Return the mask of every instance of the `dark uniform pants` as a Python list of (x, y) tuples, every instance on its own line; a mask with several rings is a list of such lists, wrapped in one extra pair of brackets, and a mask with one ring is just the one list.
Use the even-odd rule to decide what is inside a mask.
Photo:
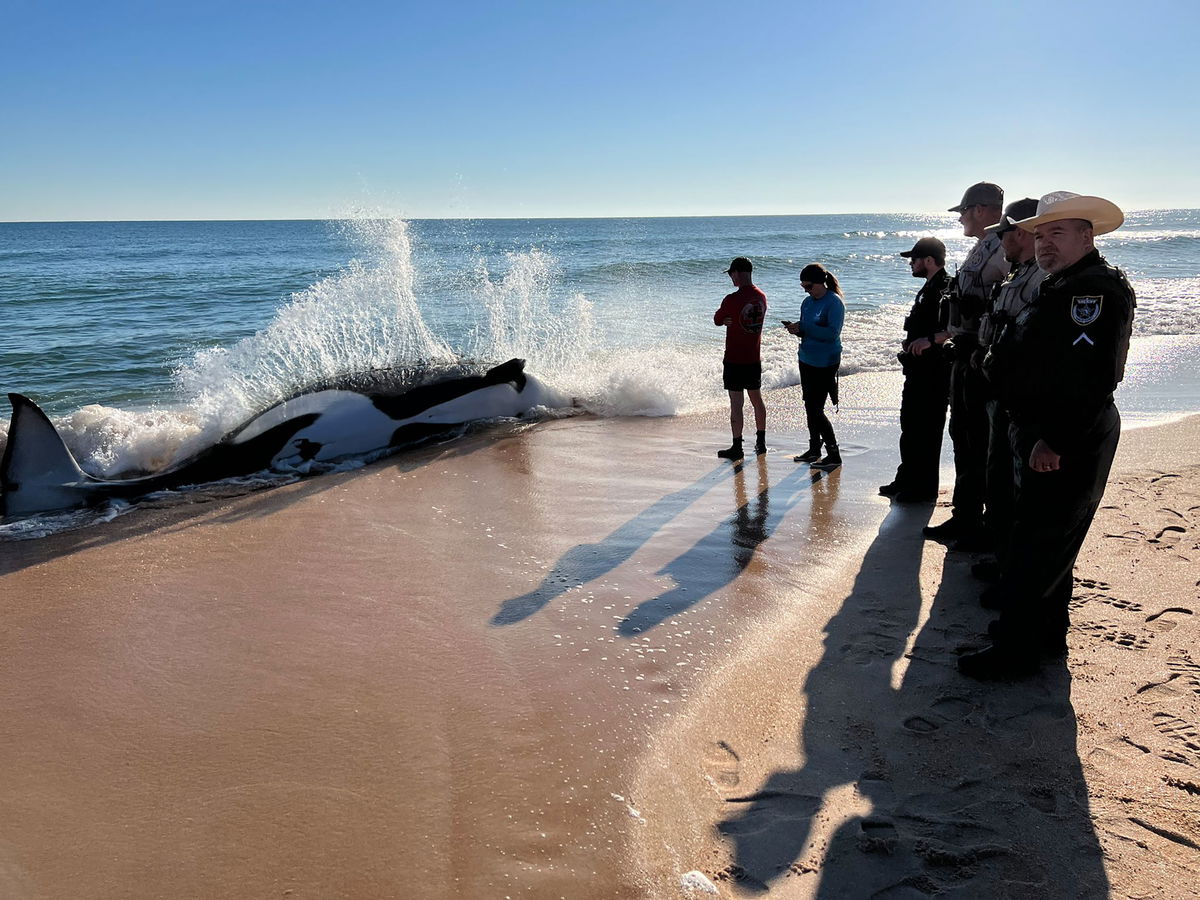
[(895, 480), (904, 490), (922, 494), (936, 495), (938, 489), (941, 451), (949, 397), (949, 367), (942, 359), (933, 359), (927, 364), (917, 360), (906, 366), (900, 409), (900, 463)]
[(1111, 402), (1098, 421), (1090, 452), (1063, 458), (1059, 471), (1041, 473), (1032, 471), (1022, 459), (1012, 527), (1006, 558), (1008, 562), (1001, 585), (1007, 599), (1000, 619), (997, 640), (1018, 654), (1036, 655), (1043, 646), (1061, 645), (1069, 624), (1068, 611), (1073, 589), (1073, 567), (1103, 494), (1120, 436), (1120, 416)]
[(1011, 530), (1015, 497), (1015, 487), (1019, 466), (1024, 462), (1015, 459), (1013, 447), (1009, 432), (1010, 418), (1006, 408), (995, 398), (986, 401), (990, 426), (987, 458), (985, 504), (985, 525), (1000, 555), (1002, 565), (1006, 544)]
[(955, 482), (952, 500), (954, 518), (962, 520), (969, 526), (982, 526), (989, 436), (989, 422), (986, 403), (989, 393), (989, 387), (982, 373), (970, 364), (968, 353), (960, 351), (960, 357), (954, 360), (951, 373), (950, 432), (953, 444), (955, 471)]

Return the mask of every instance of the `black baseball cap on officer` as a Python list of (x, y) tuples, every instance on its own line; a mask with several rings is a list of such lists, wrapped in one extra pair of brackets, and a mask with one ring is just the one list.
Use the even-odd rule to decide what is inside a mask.
[(900, 256), (906, 258), (914, 258), (933, 257), (940, 265), (944, 265), (946, 252), (946, 247), (940, 239), (933, 237), (925, 237), (918, 240), (910, 251), (900, 252)]
[(987, 227), (984, 231), (1002, 236), (1006, 233), (1017, 228), (1016, 222), (1036, 216), (1038, 201), (1032, 198), (1025, 198), (1008, 204), (1000, 221), (993, 225)]
[(748, 258), (742, 257), (738, 257), (733, 259), (729, 267), (726, 271), (726, 274), (737, 272), (751, 272), (753, 268), (752, 262)]
[(978, 205), (1002, 207), (1004, 195), (1002, 188), (992, 183), (980, 182), (969, 187), (964, 194), (960, 204), (947, 210), (951, 212), (963, 212), (966, 208)]

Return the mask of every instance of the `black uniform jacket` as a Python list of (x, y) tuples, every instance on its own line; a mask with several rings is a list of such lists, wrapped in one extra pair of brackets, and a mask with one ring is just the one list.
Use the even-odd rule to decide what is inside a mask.
[(1095, 249), (1057, 274), (1047, 275), (1036, 298), (1005, 331), (994, 350), (1001, 399), (1008, 408), (1018, 435), (1015, 449), (1025, 460), (1039, 438), (1064, 458), (1093, 449), (1100, 439), (1098, 431), (1103, 416), (1111, 402), (1114, 388), (1123, 379), (1136, 297), (1124, 274), (1108, 264)]
[[(905, 337), (902, 348), (907, 351), (910, 344), (915, 340), (922, 337), (932, 339), (933, 334), (946, 329), (946, 310), (941, 300), (949, 281), (949, 277), (944, 269), (940, 269), (935, 275), (929, 278), (917, 294), (913, 305), (904, 322)], [(924, 352), (920, 358), (904, 353), (905, 366), (927, 359), (931, 361), (942, 356), (940, 347), (935, 345)]]

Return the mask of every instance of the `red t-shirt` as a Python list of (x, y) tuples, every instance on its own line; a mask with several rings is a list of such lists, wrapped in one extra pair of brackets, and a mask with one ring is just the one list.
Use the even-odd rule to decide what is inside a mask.
[(726, 327), (726, 337), (724, 362), (739, 364), (760, 362), (761, 335), (767, 309), (766, 295), (756, 286), (751, 284), (742, 286), (724, 298), (720, 307), (714, 316), (714, 324), (721, 325), (726, 317), (733, 319), (732, 324)]

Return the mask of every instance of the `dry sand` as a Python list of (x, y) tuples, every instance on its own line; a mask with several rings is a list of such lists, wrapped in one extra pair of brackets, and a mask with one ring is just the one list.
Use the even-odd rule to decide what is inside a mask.
[(1200, 664), (1196, 650), (1200, 570), (1200, 418), (1126, 434), (1104, 503), (1078, 564), (1069, 660), (1028, 681), (1009, 685), (979, 684), (957, 675), (956, 653), (975, 645), (990, 616), (973, 602), (981, 586), (968, 573), (972, 558), (920, 540), (918, 513), (896, 506), (883, 520), (860, 565), (827, 589), (829, 619), (802, 612), (763, 635), (751, 652), (729, 662), (682, 721), (660, 735), (638, 782), (648, 826), (638, 835), (639, 856), (661, 882), (681, 870), (696, 869), (722, 896), (841, 897), (1074, 897), (1191, 898), (1200, 893)]
[(773, 397), (772, 453), (736, 469), (711, 457), (726, 435), (721, 414), (674, 420), (569, 420), (414, 453), (356, 472), (188, 508), (137, 511), (105, 525), (45, 540), (0, 545), (0, 772), (0, 897), (664, 897), (753, 894), (843, 897), (1194, 896), (1200, 864), (1200, 658), (1195, 651), (1200, 501), (1200, 418), (1126, 434), (1110, 490), (1081, 560), (1069, 661), (1022, 685), (976, 685), (956, 675), (954, 655), (987, 625), (965, 558), (920, 540), (920, 527), (945, 509), (891, 507), (873, 492), (894, 466), (894, 377), (845, 380), (844, 470), (824, 477), (790, 462), (803, 430), (796, 391)]

